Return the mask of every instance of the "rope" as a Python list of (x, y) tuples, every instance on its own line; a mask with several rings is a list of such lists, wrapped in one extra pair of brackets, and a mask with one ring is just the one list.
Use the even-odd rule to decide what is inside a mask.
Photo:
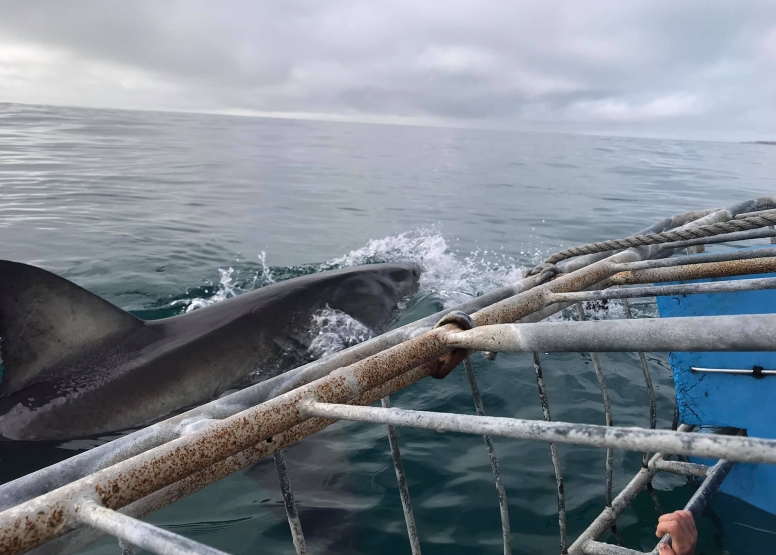
[[(745, 231), (769, 226), (776, 225), (776, 210), (769, 213), (765, 213), (740, 219), (704, 225), (692, 228), (669, 230), (664, 232), (636, 235), (624, 238), (593, 243), (569, 248), (553, 255), (544, 262), (536, 273), (541, 271), (550, 265), (572, 257), (614, 250), (622, 250), (635, 247), (695, 239), (739, 231)], [(530, 276), (536, 272), (532, 271)]]

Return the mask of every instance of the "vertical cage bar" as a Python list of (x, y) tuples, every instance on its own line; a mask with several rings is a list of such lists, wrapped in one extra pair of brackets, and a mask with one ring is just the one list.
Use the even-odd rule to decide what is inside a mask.
[[(498, 497), (500, 514), (502, 526), (503, 547), (505, 555), (510, 555), (512, 551), (511, 542), (511, 529), (509, 520), (508, 505), (500, 467), (491, 436), (485, 434), (483, 437), (486, 445), (494, 477)], [(470, 358), (466, 357), (464, 360), (465, 371), (471, 388), (476, 411), (479, 416), (485, 416), (484, 407)]]
[[(402, 506), (405, 518), (412, 555), (420, 555), (421, 551), (416, 524), (412, 507), (407, 483), (396, 432), (394, 426), (388, 424), (388, 437), (400, 494)], [(381, 399), (381, 404), (383, 408), (391, 408), (390, 398), (387, 396)]]
[[(657, 420), (656, 407), (656, 400), (653, 383), (646, 358), (645, 353), (640, 351), (638, 354), (648, 394), (650, 409), (650, 429), (656, 429)], [(658, 514), (662, 514), (662, 509), (659, 500), (650, 480), (647, 484), (646, 488)], [(629, 300), (624, 297), (621, 301), (627, 319), (634, 319)], [(642, 460), (642, 466), (646, 468), (650, 458), (650, 452), (644, 452)]]
[[(650, 404), (650, 429), (656, 429), (657, 420), (656, 409), (656, 399), (652, 380), (645, 354), (642, 352), (638, 352), (639, 357), (646, 385)], [(629, 301), (626, 299), (621, 299), (622, 306), (628, 319), (633, 319), (633, 316)], [(643, 466), (646, 467), (649, 460), (649, 453), (644, 453), (643, 460)]]
[[(555, 443), (549, 442), (550, 451), (556, 479), (557, 489), (558, 513), (560, 540), (560, 549), (561, 555), (565, 555), (568, 551), (566, 524), (565, 498), (563, 478), (559, 457)], [(552, 420), (547, 393), (543, 377), (543, 372), (538, 352), (533, 352), (533, 359), (540, 399), (544, 417), (544, 420), (548, 422)]]
[[(606, 426), (613, 426), (613, 420), (610, 399), (599, 357), (596, 353), (591, 352), (590, 355), (601, 391), (605, 414)], [(606, 471), (605, 480), (605, 501), (606, 507), (611, 509), (612, 505), (613, 462), (613, 448), (607, 448), (605, 462)], [(618, 532), (616, 521), (612, 521), (611, 530), (618, 544), (623, 545), (622, 540)], [(576, 306), (580, 321), (586, 321), (586, 316), (584, 308), (581, 302), (577, 302)]]
[[(600, 361), (596, 353), (589, 353), (592, 361), (598, 382), (601, 390), (605, 414), (606, 426), (613, 426), (613, 422), (611, 406), (609, 395), (600, 363)], [(605, 498), (606, 506), (611, 508), (612, 498), (612, 476), (613, 450), (609, 447), (606, 452), (606, 475)], [(586, 321), (586, 315), (582, 303), (575, 303), (580, 321)]]
[(118, 544), (121, 551), (122, 555), (136, 555), (137, 552), (135, 548), (132, 544), (125, 541), (118, 537)]
[(283, 450), (277, 450), (273, 455), (277, 471), (291, 533), (293, 542), (297, 555), (307, 555), (306, 545), (294, 498), (286, 465)]

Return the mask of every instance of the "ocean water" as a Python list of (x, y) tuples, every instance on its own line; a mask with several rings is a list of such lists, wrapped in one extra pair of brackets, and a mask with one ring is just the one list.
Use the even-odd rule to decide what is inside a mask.
[[(0, 257), (49, 268), (143, 318), (160, 318), (197, 309), (271, 282), (329, 268), (379, 261), (414, 260), (422, 266), (421, 290), (407, 304), (401, 324), (518, 279), (524, 270), (564, 246), (630, 234), (668, 215), (696, 208), (723, 206), (776, 192), (776, 149), (766, 145), (678, 141), (393, 126), (0, 104)], [(385, 431), (381, 426), (339, 422), (320, 437), (288, 450), (287, 458), (310, 553), (410, 553)], [(487, 455), (481, 437), (402, 429), (398, 431), (423, 553), (501, 553), (499, 513)], [(262, 462), (149, 517), (149, 521), (230, 553), (294, 553), (273, 466)], [(515, 553), (558, 553), (555, 483), (547, 445), (495, 439), (507, 490)], [(487, 414), (541, 419), (530, 356), (505, 355), (492, 362), (473, 357)], [(588, 356), (564, 353), (543, 358), (554, 419), (603, 424), (600, 394)], [(603, 508), (604, 454), (600, 450), (561, 446), (570, 539), (576, 537)], [(703, 553), (737, 552), (725, 539), (756, 521), (748, 535), (765, 546), (773, 544), (776, 523), (721, 495), (699, 523)], [(648, 426), (647, 396), (636, 356), (623, 354), (601, 356), (612, 399), (615, 424)], [(0, 480), (7, 481), (109, 440), (111, 436), (71, 442), (0, 444)], [(459, 369), (443, 381), (425, 380), (392, 397), (395, 407), (474, 413), (466, 379)], [(323, 355), (369, 337), (372, 331), (340, 314), (321, 314), (313, 355)], [(657, 511), (646, 493), (617, 522), (628, 548), (652, 549)], [(651, 353), (648, 358), (656, 385), (660, 427), (670, 427), (674, 393), (666, 357)], [(664, 510), (681, 509), (695, 489), (682, 478), (659, 476), (654, 485)], [(615, 490), (619, 490), (640, 467), (640, 454), (615, 452)], [(104, 539), (83, 553), (118, 553), (115, 540)], [(615, 306), (595, 317), (621, 317)]]

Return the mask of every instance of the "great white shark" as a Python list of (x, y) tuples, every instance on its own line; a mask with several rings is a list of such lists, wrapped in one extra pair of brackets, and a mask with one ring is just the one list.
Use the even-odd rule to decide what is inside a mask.
[(419, 269), (413, 264), (373, 264), (317, 273), (273, 284), (180, 316), (150, 321), (143, 321), (69, 281), (43, 269), (9, 261), (0, 261), (0, 349), (4, 370), (0, 386), (0, 437), (18, 440), (62, 440), (127, 429), (148, 424), (178, 410), (205, 402), (243, 383), (258, 369), (271, 369), (274, 375), (288, 368), (294, 359), (287, 354), (309, 346), (311, 317), (326, 306), (340, 310), (378, 332), (387, 325), (400, 301), (418, 290)]

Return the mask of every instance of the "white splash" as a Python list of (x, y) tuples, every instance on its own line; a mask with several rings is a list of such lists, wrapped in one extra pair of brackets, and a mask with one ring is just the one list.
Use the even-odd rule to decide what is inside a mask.
[(186, 313), (208, 306), (237, 295), (238, 293), (235, 288), (233, 283), (232, 276), (234, 272), (234, 268), (230, 267), (227, 269), (219, 269), (220, 278), (218, 290), (212, 296), (205, 298), (195, 298), (190, 300), (186, 309)]
[(253, 279), (249, 279), (247, 283), (238, 284), (234, 275), (235, 271), (232, 266), (227, 269), (219, 268), (219, 281), (218, 288), (210, 297), (199, 297), (191, 299), (180, 299), (173, 302), (170, 306), (175, 306), (186, 305), (186, 313), (214, 304), (221, 301), (238, 295), (276, 282), (270, 268), (266, 262), (266, 252), (262, 250), (258, 257), (261, 267), (261, 271), (254, 274)]
[(523, 273), (523, 267), (501, 252), (491, 250), (477, 251), (461, 256), (452, 251), (441, 234), (432, 229), (422, 229), (370, 241), (363, 247), (328, 262), (325, 267), (343, 267), (376, 262), (415, 262), (421, 267), (419, 295), (431, 295), (440, 299), (445, 307), (450, 307), (491, 290), (521, 280)]
[[(491, 250), (476, 251), (462, 255), (453, 251), (442, 234), (433, 229), (420, 229), (369, 241), (365, 246), (317, 266), (319, 271), (370, 263), (393, 262), (415, 262), (421, 267), (421, 273), (418, 295), (435, 297), (447, 308), (491, 290), (521, 280), (524, 268), (512, 258), (499, 251)], [(260, 268), (247, 281), (241, 280), (233, 268), (219, 269), (220, 278), (218, 288), (210, 297), (175, 300), (171, 306), (186, 305), (186, 313), (276, 282), (272, 269), (267, 263), (267, 254), (263, 250), (258, 257)]]
[(342, 311), (331, 308), (327, 306), (313, 315), (311, 331), (313, 338), (307, 353), (312, 358), (320, 358), (339, 351), (356, 344), (372, 338), (374, 334), (367, 326)]
[[(591, 320), (621, 320), (627, 318), (627, 314), (621, 300), (610, 300), (606, 302), (596, 301), (582, 302), (586, 319)], [(631, 299), (630, 304), (631, 312), (634, 318), (638, 319), (643, 318), (653, 318), (658, 317), (657, 303), (652, 299)], [(544, 319), (547, 322), (567, 321), (572, 320), (576, 321), (579, 320), (578, 312), (576, 306), (573, 305)]]
[(261, 287), (275, 282), (271, 269), (266, 262), (266, 252), (262, 250), (258, 257), (262, 267), (262, 270), (260, 274), (258, 274), (254, 280), (254, 287), (258, 280), (258, 286)]

